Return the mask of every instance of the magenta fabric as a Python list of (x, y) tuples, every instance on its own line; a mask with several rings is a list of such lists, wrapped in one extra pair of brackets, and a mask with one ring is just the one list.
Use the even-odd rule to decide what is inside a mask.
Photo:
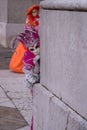
[(25, 53), (23, 58), (24, 66), (26, 69), (30, 69), (35, 66), (33, 62), (33, 60), (35, 56), (34, 54), (27, 50)]
[(33, 117), (32, 115), (31, 125), (31, 129), (29, 130), (33, 130)]

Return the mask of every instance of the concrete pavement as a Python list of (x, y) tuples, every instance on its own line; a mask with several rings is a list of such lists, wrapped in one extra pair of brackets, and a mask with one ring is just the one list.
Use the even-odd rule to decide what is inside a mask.
[(24, 78), (25, 77), (24, 74), (15, 73), (10, 71), (9, 68), (9, 64), (12, 54), (13, 54), (11, 49), (9, 48), (5, 48), (0, 45), (0, 130), (29, 130), (31, 120), (32, 112), (32, 97), (29, 88), (28, 89), (25, 85)]
[(22, 74), (14, 73), (8, 70), (0, 70), (0, 130), (29, 130), (29, 128), (31, 120), (32, 112), (32, 98), (29, 88), (25, 87), (24, 76), (24, 74)]

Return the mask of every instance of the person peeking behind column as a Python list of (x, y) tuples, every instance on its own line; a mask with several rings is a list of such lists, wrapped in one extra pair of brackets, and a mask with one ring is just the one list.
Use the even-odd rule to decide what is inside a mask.
[(40, 6), (38, 5), (34, 5), (30, 7), (29, 7), (26, 12), (26, 16), (27, 16), (25, 24), (27, 26), (31, 26), (29, 27), (35, 28), (39, 26), (39, 21), (40, 15), (39, 17)]

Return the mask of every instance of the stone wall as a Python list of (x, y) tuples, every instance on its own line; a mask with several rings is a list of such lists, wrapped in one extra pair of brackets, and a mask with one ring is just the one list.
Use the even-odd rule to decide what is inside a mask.
[(27, 8), (32, 5), (35, 4), (37, 4), (41, 1), (39, 0), (0, 0), (0, 44), (4, 46), (4, 47), (8, 47), (10, 46), (10, 42), (13, 36), (19, 33), (19, 32), (23, 32), (24, 28), (25, 18), (26, 18), (25, 13)]
[(87, 130), (87, 102), (86, 98), (87, 94), (87, 44), (87, 38), (86, 34), (87, 30), (87, 1), (77, 0), (76, 1), (72, 0), (71, 1), (65, 0), (46, 0), (41, 2), (41, 12), (40, 27), (41, 53), (41, 79), (40, 84), (42, 85), (36, 85), (34, 90), (35, 92), (34, 100), (35, 104), (34, 109), (35, 121), (34, 125), (35, 129), (34, 130), (68, 130)]

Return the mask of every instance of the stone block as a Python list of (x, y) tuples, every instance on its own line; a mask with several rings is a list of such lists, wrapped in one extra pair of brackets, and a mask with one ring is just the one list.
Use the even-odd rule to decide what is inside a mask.
[(61, 0), (63, 1), (59, 0), (53, 0), (55, 1), (51, 0), (43, 0), (41, 3), (41, 7), (45, 9), (58, 10), (67, 10), (71, 11), (69, 10), (74, 11), (87, 11), (87, 1), (85, 0), (81, 1), (83, 0), (74, 0), (76, 1), (72, 0), (68, 1), (69, 0)]
[(41, 15), (40, 24), (42, 28), (40, 29), (41, 41), (41, 72), (41, 84), (45, 86), (53, 93), (61, 99), (67, 104), (71, 107), (86, 119), (87, 119), (87, 102), (86, 98), (87, 94), (87, 47), (86, 41), (87, 43), (87, 35), (86, 37), (87, 29), (87, 22), (86, 24), (87, 18), (87, 12), (77, 11), (61, 10), (55, 9), (57, 10), (52, 10), (42, 9), (41, 11)]
[(46, 90), (44, 90), (46, 89), (40, 86), (42, 85), (37, 84), (36, 86), (35, 84), (34, 91), (34, 98), (33, 99), (34, 103), (33, 101), (34, 105), (34, 110), (33, 108), (34, 114), (33, 113), (34, 117), (34, 122), (36, 122), (34, 126), (34, 130), (39, 130), (43, 129), (44, 130), (48, 130), (48, 125), (49, 111), (49, 103), (52, 96), (53, 95)]
[(49, 116), (49, 122), (48, 126), (49, 126), (48, 130), (65, 130), (67, 122), (68, 114), (69, 116), (69, 111), (70, 111), (68, 107), (55, 97), (54, 96), (50, 102), (49, 107), (50, 108), (49, 113), (50, 113)]
[(34, 86), (34, 96), (33, 100), (34, 106), (34, 130), (87, 130), (87, 120), (86, 120), (82, 117), (76, 112), (68, 106), (57, 97), (50, 92), (48, 92), (48, 90), (41, 85), (38, 84)]
[(80, 116), (74, 112), (72, 111), (68, 118), (67, 128), (66, 126), (67, 130), (87, 130), (87, 121), (85, 120)]
[(49, 114), (50, 112), (49, 119), (49, 129), (47, 130), (54, 130), (52, 129), (59, 130), (87, 130), (87, 121), (84, 119), (74, 111), (61, 101), (56, 97), (53, 97), (50, 104), (50, 108), (49, 106), (50, 109)]

